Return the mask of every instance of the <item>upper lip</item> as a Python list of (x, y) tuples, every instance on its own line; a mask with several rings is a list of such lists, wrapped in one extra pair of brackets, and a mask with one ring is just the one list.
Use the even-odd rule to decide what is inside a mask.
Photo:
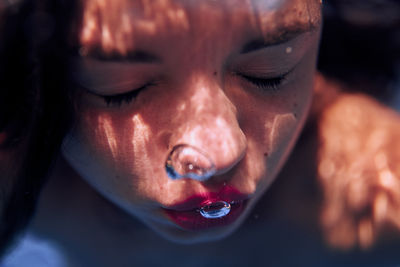
[(164, 208), (177, 211), (187, 211), (196, 210), (205, 205), (211, 204), (211, 203), (219, 201), (224, 201), (233, 204), (237, 202), (240, 202), (249, 198), (249, 196), (245, 194), (240, 193), (240, 191), (235, 188), (231, 186), (226, 186), (217, 192), (204, 192), (199, 194), (193, 195), (189, 197), (183, 201)]

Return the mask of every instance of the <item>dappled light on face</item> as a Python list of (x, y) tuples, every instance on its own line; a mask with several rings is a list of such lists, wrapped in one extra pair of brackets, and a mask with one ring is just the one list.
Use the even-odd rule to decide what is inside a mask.
[(173, 31), (186, 31), (189, 26), (185, 11), (182, 7), (178, 6), (174, 1), (166, 0), (144, 0), (140, 1), (118, 0), (88, 0), (84, 2), (83, 11), (83, 19), (80, 40), (81, 45), (87, 49), (82, 51), (89, 51), (95, 48), (100, 48), (107, 53), (117, 53), (124, 55), (135, 48), (135, 33), (139, 31), (143, 34), (147, 34), (154, 35), (164, 29), (169, 29)]
[(356, 95), (346, 95), (338, 98), (323, 114), (319, 130), (321, 141), (321, 147), (319, 153), (318, 168), (319, 178), (323, 194), (322, 223), (326, 238), (329, 244), (342, 249), (349, 249), (355, 246), (363, 248), (369, 248), (384, 234), (385, 226), (389, 225), (396, 228), (400, 232), (400, 170), (399, 166), (400, 158), (400, 118), (398, 114), (374, 102), (366, 96)]
[[(240, 31), (239, 27), (245, 27), (248, 32), (264, 37), (266, 42), (277, 42), (285, 40), (306, 30), (318, 28), (321, 22), (320, 11), (320, 4), (318, 0), (312, 1), (295, 0), (287, 1), (264, 0), (228, 1), (215, 1), (211, 0), (197, 1), (149, 0), (131, 1), (127, 0), (85, 0), (83, 4), (83, 15), (79, 40), (82, 47), (81, 54), (85, 55), (93, 50), (101, 49), (106, 55), (116, 53), (123, 56), (136, 49), (143, 49), (149, 46), (144, 44), (146, 38), (156, 36), (160, 41), (167, 35), (178, 39), (188, 33), (201, 35), (204, 40), (208, 39), (211, 35), (220, 35), (221, 27), (226, 30), (224, 39), (228, 40)], [(195, 44), (189, 44), (204, 46), (202, 42)], [(236, 27), (238, 31), (231, 31)], [(235, 36), (236, 39), (242, 36)]]
[(177, 4), (176, 2), (169, 0), (142, 0), (142, 2), (146, 19), (142, 22), (145, 24), (151, 21), (155, 27), (160, 27), (168, 25), (178, 30), (188, 30), (189, 24), (185, 9)]
[(246, 147), (246, 140), (236, 120), (236, 110), (230, 101), (219, 86), (218, 82), (212, 79), (204, 77), (204, 74), (198, 73), (188, 80), (187, 90), (184, 93), (188, 95), (188, 100), (182, 103), (177, 103), (177, 115), (172, 120), (172, 124), (178, 125), (174, 132), (174, 145), (179, 144), (188, 144), (207, 153), (215, 164), (217, 168), (225, 168), (240, 159)]
[(135, 114), (132, 118), (134, 132), (133, 133), (132, 142), (135, 148), (136, 144), (142, 143), (146, 143), (148, 142), (150, 137), (149, 136), (150, 131), (149, 127), (143, 120), (139, 114)]
[[(127, 134), (131, 137), (132, 147), (127, 145), (128, 151), (126, 151), (127, 155), (133, 152), (134, 155), (139, 155), (141, 158), (136, 158), (131, 160), (135, 163), (131, 166), (138, 165), (144, 165), (148, 164), (152, 161), (148, 153), (147, 146), (148, 142), (150, 142), (150, 130), (149, 126), (144, 122), (142, 117), (138, 114), (135, 114), (132, 118), (132, 127), (128, 128), (132, 130), (132, 132)], [(153, 171), (152, 169), (147, 171)]]
[[(294, 32), (300, 32), (311, 27), (315, 29), (318, 28), (321, 22), (320, 8), (321, 4), (318, 0), (310, 1), (295, 0), (293, 1), (280, 1), (272, 0), (268, 1), (252, 0), (253, 9), (255, 12), (255, 22), (260, 30), (262, 35), (267, 41), (278, 42), (292, 36), (287, 36), (288, 33), (286, 29), (291, 28), (295, 28)], [(269, 40), (271, 32), (278, 32), (281, 34), (276, 35), (278, 39)]]
[(106, 0), (89, 0), (84, 2), (84, 7), (83, 20), (81, 34), (81, 44), (86, 45), (97, 44), (107, 52), (116, 51), (126, 53), (128, 44), (132, 42), (133, 28), (129, 22), (128, 11), (128, 0), (122, 0), (108, 1)]
[(273, 122), (272, 127), (269, 132), (269, 139), (270, 149), (269, 153), (275, 152), (282, 147), (286, 147), (290, 140), (293, 136), (294, 129), (297, 124), (297, 120), (291, 112), (287, 114), (280, 114), (276, 115)]
[(105, 137), (114, 160), (116, 159), (117, 155), (117, 141), (116, 136), (114, 130), (112, 126), (111, 119), (105, 116), (99, 116), (98, 119), (98, 124), (101, 129), (100, 131), (104, 133)]

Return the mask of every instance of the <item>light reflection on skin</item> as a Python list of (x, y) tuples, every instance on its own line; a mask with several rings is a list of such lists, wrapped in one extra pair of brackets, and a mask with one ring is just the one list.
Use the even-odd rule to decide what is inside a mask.
[[(266, 130), (266, 132), (269, 132), (269, 142), (271, 145), (270, 151), (274, 153), (276, 149), (278, 149), (280, 144), (282, 143), (286, 143), (290, 142), (291, 132), (295, 131), (295, 127), (297, 123), (297, 119), (296, 119), (294, 114), (290, 113), (288, 114), (280, 114), (275, 117), (272, 125), (271, 129)], [(285, 140), (288, 139), (290, 140)]]
[(115, 160), (117, 153), (117, 141), (115, 136), (114, 129), (112, 128), (110, 119), (105, 116), (99, 116), (98, 119), (98, 125), (102, 128), (98, 130), (99, 134), (104, 132), (105, 134), (105, 138), (107, 141), (113, 157)]
[[(132, 3), (128, 0), (107, 1), (101, 0), (90, 0), (84, 2), (83, 27), (81, 33), (81, 45), (89, 49), (93, 46), (100, 46), (106, 52), (118, 51), (122, 55), (136, 48), (135, 41), (137, 32), (145, 32), (151, 36), (161, 35), (167, 30), (175, 35), (182, 35), (193, 29), (190, 18), (194, 14), (187, 14), (186, 6), (196, 6), (196, 13), (201, 14), (204, 9), (208, 14), (220, 18), (216, 23), (223, 23), (222, 12), (229, 12), (236, 15), (230, 17), (231, 25), (236, 25), (244, 20), (250, 22), (252, 27), (264, 36), (266, 41), (279, 41), (287, 32), (287, 27), (295, 27), (299, 31), (309, 27), (318, 27), (320, 21), (318, 1), (289, 1), (235, 0), (227, 4), (220, 4), (216, 1), (192, 1), (148, 0), (136, 1)], [(196, 24), (203, 28), (203, 35), (212, 34), (213, 30), (206, 19)], [(298, 16), (286, 16), (294, 13)], [(271, 32), (279, 33), (271, 36)], [(132, 17), (136, 18), (132, 24)], [(254, 16), (248, 16), (251, 12)], [(137, 10), (144, 10), (138, 13)]]
[[(189, 28), (188, 19), (183, 8), (176, 5), (174, 1), (150, 0), (135, 1), (134, 5), (127, 0), (109, 1), (95, 0), (85, 1), (84, 9), (83, 26), (81, 38), (82, 45), (89, 45), (93, 43), (100, 44), (104, 51), (109, 52), (116, 49), (119, 53), (124, 54), (135, 47), (134, 43), (136, 31), (143, 31), (154, 35), (163, 29), (170, 28), (177, 32), (186, 32)], [(134, 25), (131, 21), (132, 13), (135, 14), (136, 19)], [(143, 9), (142, 13), (138, 14), (134, 10), (140, 10)]]
[[(219, 238), (233, 231), (244, 219), (249, 212), (249, 207), (234, 225), (196, 233), (182, 231), (160, 214), (160, 207), (169, 207), (199, 193), (219, 191), (223, 184), (233, 186), (243, 193), (252, 195), (251, 207), (273, 181), (292, 147), (303, 125), (311, 102), (312, 84), (319, 33), (319, 1), (284, 0), (278, 10), (257, 6), (272, 1), (110, 1), (85, 0), (82, 33), (80, 42), (84, 47), (83, 58), (77, 60), (78, 80), (90, 92), (84, 92), (78, 101), (77, 120), (75, 126), (64, 141), (64, 156), (79, 174), (104, 196), (169, 238), (179, 242), (194, 242)], [(165, 160), (172, 147), (182, 143), (187, 143), (203, 150), (213, 159), (218, 174), (204, 183), (186, 179), (171, 181), (167, 176), (164, 169)], [(117, 54), (120, 58), (131, 53), (133, 48), (153, 54), (160, 58), (152, 62), (135, 63), (127, 61), (115, 66), (115, 72), (125, 73), (114, 77), (104, 72), (114, 63), (106, 58)], [(108, 95), (126, 92), (142, 86), (152, 80), (156, 80), (155, 84), (141, 91), (136, 99), (129, 103), (122, 103), (121, 107), (109, 106), (97, 95)], [(270, 88), (264, 91), (237, 75), (237, 71), (246, 71), (246, 75), (271, 78), (290, 72), (277, 90)], [(275, 45), (246, 54), (241, 52), (243, 45), (260, 37), (267, 43)], [(99, 46), (106, 57), (97, 61), (95, 70), (87, 67), (92, 63), (86, 61)], [(292, 53), (286, 53), (289, 44), (279, 44), (287, 32)], [(129, 19), (131, 27), (116, 27)], [(293, 34), (300, 34), (308, 26), (310, 31), (294, 38)], [(267, 19), (254, 23), (258, 15)], [(153, 27), (142, 27), (144, 21)], [(116, 89), (113, 84), (122, 85)]]
[[(190, 144), (198, 148), (207, 147), (207, 154), (213, 159), (215, 164), (219, 167), (219, 172), (225, 172), (230, 166), (234, 166), (236, 161), (240, 161), (246, 150), (246, 142), (245, 137), (238, 124), (235, 117), (237, 112), (236, 108), (228, 98), (219, 88), (219, 83), (209, 79), (202, 74), (194, 73), (192, 78), (184, 88), (188, 88), (183, 93), (187, 96), (181, 99), (187, 103), (186, 109), (176, 112), (175, 116), (171, 118), (171, 125), (181, 125), (174, 129), (171, 138), (173, 144)], [(183, 120), (187, 123), (182, 124)]]

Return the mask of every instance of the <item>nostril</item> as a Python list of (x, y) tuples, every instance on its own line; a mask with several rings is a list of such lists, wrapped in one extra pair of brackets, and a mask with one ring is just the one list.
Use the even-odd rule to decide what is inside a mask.
[(172, 179), (177, 180), (175, 179), (187, 178), (194, 179), (200, 181), (204, 181), (211, 177), (216, 172), (214, 163), (206, 153), (195, 147), (185, 144), (181, 144), (175, 146), (169, 154), (165, 164), (165, 168), (168, 176)]

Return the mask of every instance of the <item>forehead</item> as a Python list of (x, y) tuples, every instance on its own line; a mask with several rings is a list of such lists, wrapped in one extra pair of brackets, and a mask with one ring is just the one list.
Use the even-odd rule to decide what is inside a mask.
[(320, 22), (320, 0), (314, 0), (84, 0), (83, 5), (82, 26), (79, 37), (80, 44), (90, 49), (92, 47), (101, 48), (105, 51), (125, 53), (135, 48), (138, 42), (155, 36), (159, 39), (175, 37), (177, 39), (190, 36), (195, 36), (203, 38), (210, 36), (233, 35), (242, 34), (246, 32), (260, 35), (267, 39), (280, 38), (289, 32), (298, 31), (303, 31), (307, 28), (317, 27)]

